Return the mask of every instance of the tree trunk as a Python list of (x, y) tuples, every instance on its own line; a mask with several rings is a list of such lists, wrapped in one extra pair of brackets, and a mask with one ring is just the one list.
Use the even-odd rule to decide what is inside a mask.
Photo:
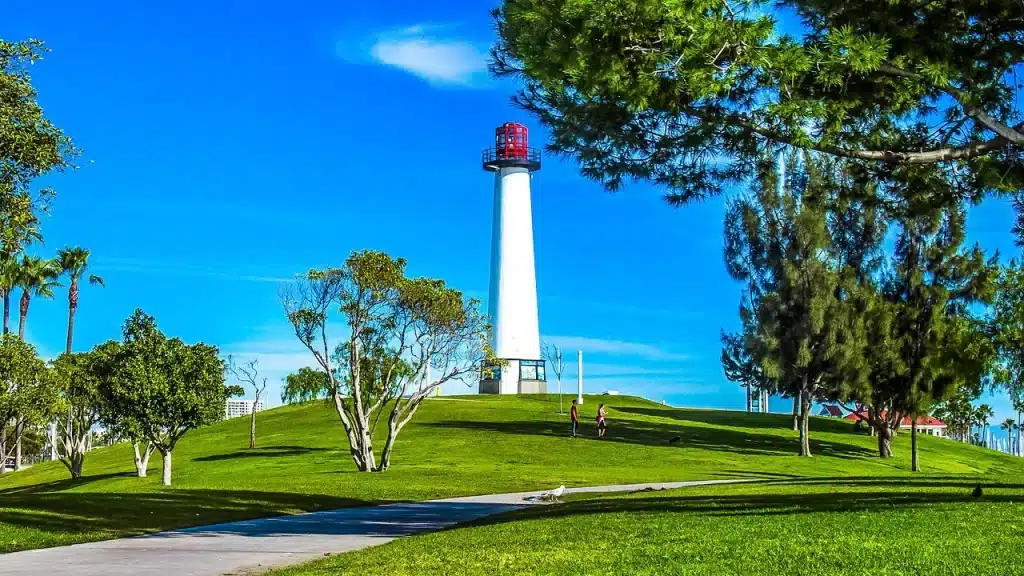
[(912, 472), (920, 472), (919, 462), (917, 430), (917, 418), (916, 414), (912, 416), (911, 436), (912, 452)]
[(335, 391), (333, 394), (334, 403), (337, 414), (342, 423), (349, 441), (350, 454), (359, 472), (369, 472), (374, 470), (365, 457), (365, 453), (360, 442), (360, 436), (356, 432), (345, 410), (340, 392)]
[(809, 420), (811, 405), (811, 398), (805, 387), (800, 394), (800, 456), (805, 457), (812, 457), (809, 442)]
[(23, 290), (20, 302), (19, 334), (19, 338), (24, 339), (24, 333), (27, 315), (29, 310), (31, 296), (27, 290)]
[(795, 395), (793, 399), (793, 431), (799, 431), (799, 417), (800, 399), (800, 395)]
[(78, 302), (78, 279), (72, 276), (69, 292), (69, 308), (68, 325), (66, 347), (66, 351), (68, 354), (72, 353), (72, 348), (74, 325), (75, 318)]
[(398, 433), (394, 411), (389, 419), (389, 430), (387, 439), (381, 457), (381, 461), (377, 471), (383, 472), (387, 471), (390, 466), (391, 455), (394, 443)]
[(3, 334), (9, 334), (10, 316), (10, 308), (11, 290), (3, 290)]
[(257, 390), (251, 412), (250, 431), (250, 441), (249, 448), (253, 450), (256, 446), (255, 440), (256, 436), (256, 415), (257, 407), (259, 399), (259, 393)]
[[(389, 416), (388, 427), (389, 431), (381, 457), (381, 463), (377, 470), (382, 472), (389, 470), (391, 457), (396, 439), (403, 425), (399, 420), (399, 415), (396, 404)], [(418, 409), (420, 401), (419, 399), (411, 399), (412, 405), (408, 407), (408, 411), (404, 415), (404, 421), (408, 422)]]
[(25, 423), (19, 419), (15, 423), (15, 434), (16, 438), (15, 447), (15, 471), (22, 469), (22, 439)]
[(889, 458), (893, 455), (891, 446), (892, 436), (888, 423), (883, 421), (880, 427), (872, 426), (872, 430), (876, 430), (877, 432), (879, 454), (880, 458)]
[(141, 455), (138, 442), (133, 442), (134, 460), (138, 477), (146, 477), (149, 459), (155, 448), (151, 444), (147, 443)]
[(0, 425), (0, 474), (7, 474), (7, 428), (8, 422), (2, 422)]
[(1016, 436), (1016, 456), (1020, 457), (1022, 454), (1021, 446), (1022, 434), (1020, 427), (1018, 425)]
[(163, 458), (162, 467), (162, 484), (165, 486), (171, 486), (172, 458), (171, 460), (172, 452), (168, 450), (162, 453)]

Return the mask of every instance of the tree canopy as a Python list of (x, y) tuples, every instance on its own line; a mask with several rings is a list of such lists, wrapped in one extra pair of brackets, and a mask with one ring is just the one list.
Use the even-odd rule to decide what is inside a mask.
[(134, 441), (146, 440), (164, 456), (163, 483), (170, 485), (170, 456), (176, 444), (190, 429), (221, 420), (224, 415), (224, 401), (239, 390), (224, 385), (225, 369), (216, 347), (201, 343), (189, 345), (176, 338), (168, 338), (157, 328), (154, 318), (137, 309), (123, 326), (123, 343), (111, 343), (101, 348), (106, 374), (99, 387), (106, 410), (105, 418), (116, 429)]
[(1021, 147), (1024, 142), (1024, 124), (1016, 103), (1019, 88), (1015, 74), (1024, 58), (1024, 5), (1015, 0), (933, 2), (916, 0), (693, 0), (505, 0), (494, 12), (499, 37), (493, 49), (493, 73), (521, 77), (524, 85), (515, 102), (535, 114), (551, 130), (550, 150), (577, 158), (584, 174), (615, 190), (627, 179), (645, 179), (668, 187), (668, 199), (676, 205), (718, 194), (731, 183), (749, 176), (762, 152), (790, 146), (856, 161), (879, 182), (896, 185), (909, 176), (929, 172), (951, 179), (956, 194), (976, 198), (991, 191), (1016, 193), (1022, 184)]
[[(300, 276), (282, 296), (283, 306), (299, 340), (309, 349), (328, 381), (328, 390), (347, 436), (351, 455), (359, 471), (384, 471), (388, 469), (396, 437), (415, 414), (421, 402), (445, 382), (476, 376), (482, 362), (492, 355), (487, 342), (488, 326), (476, 300), (465, 299), (460, 291), (450, 288), (441, 280), (406, 276), (406, 260), (375, 251), (358, 251), (351, 254), (342, 267), (314, 270)], [(336, 309), (343, 315), (348, 336), (332, 355), (329, 344), (329, 320)], [(388, 432), (379, 462), (373, 444), (380, 418), (386, 418)], [(423, 380), (430, 366), (431, 381)]]

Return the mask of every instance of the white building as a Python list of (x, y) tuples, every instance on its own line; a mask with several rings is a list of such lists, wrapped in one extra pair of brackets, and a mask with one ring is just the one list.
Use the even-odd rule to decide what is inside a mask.
[[(225, 405), (225, 418), (228, 419), (237, 417), (250, 415), (252, 412), (253, 401), (245, 399), (227, 399)], [(256, 412), (264, 411), (264, 404), (261, 400), (256, 406)]]
[(479, 392), (486, 394), (546, 393), (546, 366), (541, 356), (532, 222), (531, 191), (532, 172), (540, 169), (540, 153), (528, 146), (527, 127), (514, 123), (506, 123), (496, 129), (495, 147), (484, 151), (482, 168), (494, 174), (494, 198), (488, 315), (492, 326), (492, 346), (496, 357), (505, 361), (502, 366), (486, 366), (481, 377)]

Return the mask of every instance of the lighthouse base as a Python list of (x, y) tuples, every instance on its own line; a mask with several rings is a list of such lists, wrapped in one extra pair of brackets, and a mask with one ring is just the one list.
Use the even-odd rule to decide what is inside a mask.
[(513, 360), (509, 359), (506, 365), (485, 370), (479, 384), (479, 393), (508, 395), (521, 394), (547, 394), (547, 386), (544, 360)]

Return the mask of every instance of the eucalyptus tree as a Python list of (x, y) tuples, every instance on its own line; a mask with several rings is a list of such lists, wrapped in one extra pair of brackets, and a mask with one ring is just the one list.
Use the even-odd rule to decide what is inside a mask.
[(229, 356), (227, 363), (227, 369), (237, 380), (252, 387), (254, 391), (254, 397), (250, 415), (250, 425), (249, 448), (253, 450), (256, 446), (256, 416), (261, 397), (267, 386), (267, 378), (260, 376), (259, 371), (258, 360), (254, 359), (248, 361), (242, 364), (235, 364), (232, 357)]
[[(407, 277), (405, 260), (374, 251), (352, 252), (342, 267), (313, 270), (301, 276), (282, 293), (282, 304), (298, 338), (309, 351), (328, 381), (330, 398), (346, 434), (350, 454), (359, 471), (387, 471), (396, 439), (425, 399), (444, 382), (474, 378), (483, 363), (493, 356), (487, 343), (488, 326), (476, 300), (465, 299), (460, 291), (448, 287), (442, 280)], [(347, 337), (331, 354), (331, 314), (337, 310), (343, 316)], [(379, 462), (373, 445), (381, 417), (386, 419), (386, 438)], [(432, 381), (420, 385), (429, 365)]]
[(302, 366), (297, 372), (287, 375), (281, 394), (281, 401), (287, 404), (309, 401), (319, 399), (328, 398), (330, 394), (331, 379), (321, 370)]

